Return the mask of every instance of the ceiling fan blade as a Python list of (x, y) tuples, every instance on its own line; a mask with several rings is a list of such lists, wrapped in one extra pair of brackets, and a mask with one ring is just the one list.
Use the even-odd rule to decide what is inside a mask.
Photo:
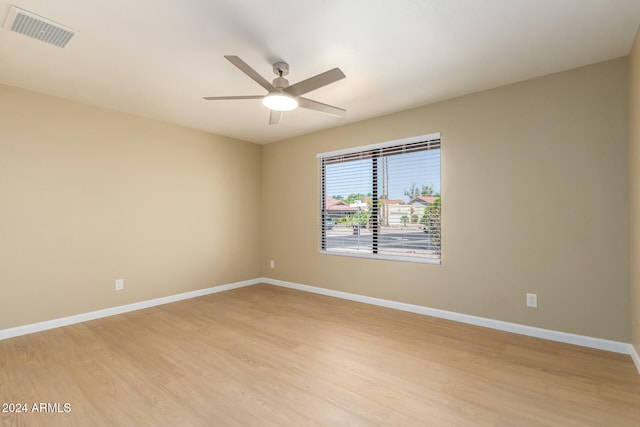
[(274, 125), (279, 123), (282, 116), (282, 112), (280, 111), (271, 110), (270, 113), (269, 125)]
[(203, 99), (208, 100), (223, 100), (254, 99), (260, 99), (264, 98), (264, 95), (256, 95), (254, 96), (231, 96), (207, 97), (203, 97)]
[(346, 77), (342, 71), (338, 68), (335, 68), (294, 84), (284, 89), (285, 92), (295, 97), (299, 96), (342, 79)]
[(297, 99), (300, 107), (314, 110), (326, 113), (332, 115), (336, 116), (341, 117), (345, 116), (347, 110), (337, 107), (333, 106), (316, 101), (311, 100), (303, 97), (298, 97)]
[(269, 81), (264, 78), (246, 63), (241, 59), (237, 56), (229, 55), (225, 55), (226, 59), (242, 71), (248, 76), (255, 81), (269, 92), (276, 91), (276, 88)]

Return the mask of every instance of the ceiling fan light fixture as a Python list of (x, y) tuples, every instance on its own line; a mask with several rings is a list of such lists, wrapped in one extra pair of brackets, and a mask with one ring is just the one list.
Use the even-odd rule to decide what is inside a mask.
[(298, 101), (293, 97), (287, 94), (283, 93), (271, 93), (264, 97), (262, 101), (263, 105), (272, 110), (279, 111), (289, 111), (293, 110), (298, 107)]

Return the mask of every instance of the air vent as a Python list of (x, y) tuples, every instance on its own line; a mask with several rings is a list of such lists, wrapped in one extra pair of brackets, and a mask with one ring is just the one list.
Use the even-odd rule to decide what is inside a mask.
[(64, 48), (74, 35), (76, 31), (52, 21), (27, 11), (11, 6), (4, 27), (16, 32), (36, 39), (59, 47)]

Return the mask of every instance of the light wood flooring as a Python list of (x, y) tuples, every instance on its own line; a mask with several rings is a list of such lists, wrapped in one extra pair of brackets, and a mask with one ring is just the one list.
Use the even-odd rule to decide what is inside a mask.
[[(0, 341), (0, 403), (27, 403), (28, 413), (0, 413), (0, 425), (13, 426), (444, 426), (640, 426), (640, 377), (629, 356), (576, 347), (268, 285), (257, 285), (80, 324)], [(54, 413), (32, 412), (33, 404), (50, 403)], [(66, 402), (71, 412), (64, 412)]]

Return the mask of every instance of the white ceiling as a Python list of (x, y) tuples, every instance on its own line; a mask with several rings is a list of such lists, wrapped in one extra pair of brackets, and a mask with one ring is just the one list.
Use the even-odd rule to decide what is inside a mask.
[[(0, 20), (3, 24), (11, 4), (79, 31), (64, 49), (0, 28), (0, 83), (25, 88), (81, 102), (144, 116), (257, 143), (266, 143), (398, 111), (489, 88), (627, 55), (640, 21), (640, 0), (203, 0), (0, 0)], [(268, 126), (269, 111), (258, 100), (204, 101), (202, 96), (247, 95), (265, 94), (265, 90), (224, 59), (222, 55), (238, 55), (268, 80), (273, 80), (272, 62), (287, 61), (292, 69), (288, 77), (292, 84), (334, 67), (339, 67), (348, 77), (304, 96), (348, 110), (346, 118), (337, 118), (303, 108), (285, 114), (279, 126)]]

